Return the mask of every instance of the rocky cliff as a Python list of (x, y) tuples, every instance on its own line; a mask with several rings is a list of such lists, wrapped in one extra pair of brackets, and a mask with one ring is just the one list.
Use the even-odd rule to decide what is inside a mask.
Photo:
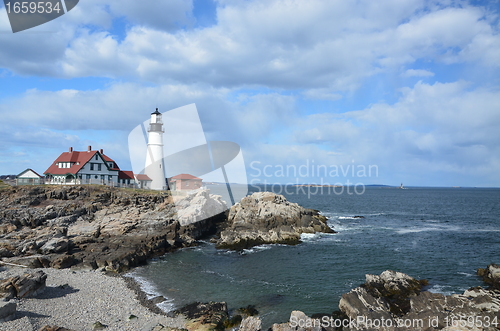
[(0, 198), (0, 257), (4, 263), (22, 264), (31, 267), (45, 267), (64, 268), (77, 264), (81, 264), (92, 268), (103, 267), (115, 271), (123, 271), (144, 262), (149, 258), (180, 247), (189, 246), (203, 236), (216, 233), (218, 225), (224, 223), (226, 207), (220, 196), (211, 196), (207, 190), (201, 190), (182, 197), (173, 197), (166, 193), (114, 188), (103, 186), (89, 185), (64, 187), (46, 186), (29, 187), (23, 186), (2, 188)]
[(327, 219), (316, 210), (308, 209), (302, 207), (297, 204), (287, 201), (284, 196), (269, 192), (257, 192), (244, 198), (230, 209), (228, 217), (228, 227), (220, 233), (220, 238), (217, 242), (217, 248), (226, 248), (239, 250), (262, 244), (272, 243), (287, 244), (295, 244), (300, 243), (300, 235), (303, 233), (313, 233), (318, 232), (335, 233), (326, 223)]

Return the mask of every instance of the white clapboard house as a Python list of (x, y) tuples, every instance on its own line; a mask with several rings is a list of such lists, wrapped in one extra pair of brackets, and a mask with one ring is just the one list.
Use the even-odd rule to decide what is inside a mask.
[(16, 176), (16, 185), (39, 185), (44, 184), (44, 177), (38, 174), (38, 173), (33, 170), (28, 168)]

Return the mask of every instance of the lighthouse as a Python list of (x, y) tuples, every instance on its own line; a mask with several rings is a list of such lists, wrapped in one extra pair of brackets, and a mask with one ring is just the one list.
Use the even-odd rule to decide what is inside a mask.
[(155, 112), (151, 113), (151, 118), (148, 133), (148, 139), (146, 160), (144, 173), (152, 180), (151, 185), (151, 189), (156, 190), (164, 190), (167, 186), (165, 176), (163, 161), (163, 132), (164, 134), (162, 119), (162, 115), (157, 108)]

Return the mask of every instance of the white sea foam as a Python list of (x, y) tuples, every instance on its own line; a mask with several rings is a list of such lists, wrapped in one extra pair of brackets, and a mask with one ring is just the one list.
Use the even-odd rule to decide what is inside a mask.
[(430, 292), (435, 293), (439, 293), (445, 295), (450, 295), (455, 294), (455, 292), (451, 290), (450, 286), (444, 285), (434, 284), (427, 290)]
[(423, 227), (417, 227), (405, 228), (397, 230), (396, 233), (400, 234), (415, 233), (421, 232), (438, 231), (451, 231), (449, 232), (456, 231), (462, 231), (460, 227), (456, 226), (439, 226), (435, 225), (437, 226)]
[(147, 299), (151, 299), (158, 296), (161, 296), (162, 294), (154, 284), (143, 277), (138, 275), (135, 271), (126, 274), (123, 276), (132, 278), (139, 286), (142, 292), (146, 294)]
[(261, 245), (255, 246), (254, 247), (242, 250), (241, 254), (250, 254), (259, 252), (267, 250), (273, 247), (274, 244), (265, 244)]
[(300, 235), (300, 239), (303, 241), (314, 241), (320, 238), (321, 236), (321, 234), (319, 233), (303, 233)]
[(176, 309), (177, 308), (173, 301), (175, 301), (172, 299), (166, 299), (166, 300), (157, 304), (157, 307), (161, 309), (162, 311), (166, 312), (170, 312)]
[(463, 272), (458, 272), (456, 273), (467, 277), (472, 277), (477, 275), (475, 274)]

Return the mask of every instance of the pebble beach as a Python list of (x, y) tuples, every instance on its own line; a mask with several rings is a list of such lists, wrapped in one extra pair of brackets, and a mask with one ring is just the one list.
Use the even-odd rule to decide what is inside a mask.
[[(154, 312), (147, 308), (140, 302), (139, 298), (145, 295), (138, 292), (138, 286), (133, 285), (132, 281), (119, 276), (109, 276), (98, 270), (79, 270), (46, 268), (42, 270), (47, 274), (46, 289), (34, 298), (11, 299), (17, 303), (17, 311), (14, 320), (0, 323), (0, 331), (28, 331), (37, 330), (46, 325), (54, 325), (78, 331), (94, 330), (97, 322), (106, 326), (105, 330), (140, 330), (149, 331), (160, 325), (167, 327), (183, 327), (185, 322), (182, 317), (172, 318)], [(31, 269), (15, 267), (0, 267), (0, 280), (31, 271)]]

